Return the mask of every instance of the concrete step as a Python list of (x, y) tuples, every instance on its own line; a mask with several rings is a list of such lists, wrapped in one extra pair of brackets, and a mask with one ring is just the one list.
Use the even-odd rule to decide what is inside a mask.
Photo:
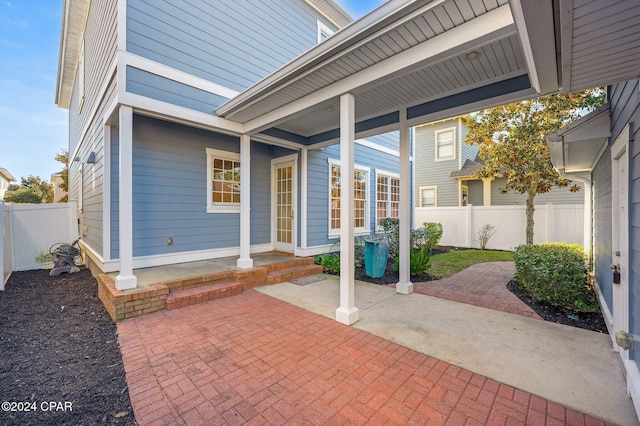
[(181, 290), (173, 290), (167, 295), (166, 304), (168, 311), (217, 299), (224, 297), (236, 295), (241, 293), (243, 288), (242, 284), (231, 280), (227, 281), (222, 281), (206, 285), (202, 285)]
[(304, 264), (284, 269), (278, 269), (267, 272), (267, 280), (266, 284), (269, 285), (280, 283), (294, 279), (308, 276), (318, 274), (323, 272), (323, 267), (320, 265), (314, 265), (312, 260), (312, 264)]

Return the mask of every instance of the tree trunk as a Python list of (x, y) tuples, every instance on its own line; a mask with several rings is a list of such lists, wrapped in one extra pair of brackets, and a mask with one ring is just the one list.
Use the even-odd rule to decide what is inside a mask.
[(527, 192), (526, 207), (526, 245), (533, 245), (534, 235), (534, 210), (535, 212), (534, 203), (534, 198), (537, 192), (531, 190)]

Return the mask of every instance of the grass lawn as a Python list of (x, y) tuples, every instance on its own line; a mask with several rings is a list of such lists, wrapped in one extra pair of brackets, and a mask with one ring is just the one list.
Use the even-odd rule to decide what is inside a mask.
[(431, 261), (431, 266), (428, 273), (439, 278), (446, 278), (472, 265), (483, 262), (502, 261), (513, 261), (513, 253), (506, 251), (480, 250), (473, 249), (469, 250), (454, 250), (448, 252), (432, 256)]

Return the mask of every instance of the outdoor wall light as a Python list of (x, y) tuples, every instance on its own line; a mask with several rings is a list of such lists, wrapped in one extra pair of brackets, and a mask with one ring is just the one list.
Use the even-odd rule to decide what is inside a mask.
[(469, 61), (476, 60), (480, 57), (481, 53), (477, 51), (474, 50), (466, 53), (465, 54), (465, 59)]
[(87, 164), (94, 164), (95, 162), (96, 156), (95, 152), (91, 152), (89, 155), (88, 159), (86, 161)]

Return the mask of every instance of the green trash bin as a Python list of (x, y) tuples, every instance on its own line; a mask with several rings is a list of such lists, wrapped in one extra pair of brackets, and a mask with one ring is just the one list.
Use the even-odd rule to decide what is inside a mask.
[(382, 242), (366, 241), (364, 249), (364, 255), (365, 271), (366, 275), (372, 278), (379, 278), (383, 276), (386, 270), (388, 254), (388, 245)]

